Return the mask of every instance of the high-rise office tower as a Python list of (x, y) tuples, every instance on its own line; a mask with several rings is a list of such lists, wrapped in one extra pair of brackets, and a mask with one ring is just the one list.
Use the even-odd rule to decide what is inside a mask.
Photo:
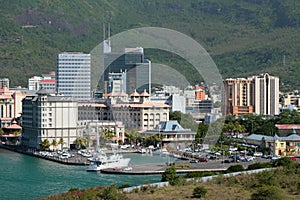
[(58, 54), (57, 59), (57, 92), (62, 94), (66, 96), (70, 96), (74, 97), (77, 101), (86, 101), (90, 100), (91, 96), (91, 55), (78, 52), (67, 52)]
[(140, 88), (140, 92), (146, 89), (147, 93), (151, 93), (151, 61), (147, 59), (144, 59), (144, 51), (142, 47), (135, 48), (125, 48), (124, 52), (119, 53), (111, 52), (107, 47), (104, 53), (104, 62), (105, 70), (102, 79), (104, 83), (103, 86), (105, 94), (109, 92), (109, 73), (118, 73), (125, 72), (126, 80), (123, 84), (127, 90), (123, 91), (128, 94), (133, 93), (136, 89)]

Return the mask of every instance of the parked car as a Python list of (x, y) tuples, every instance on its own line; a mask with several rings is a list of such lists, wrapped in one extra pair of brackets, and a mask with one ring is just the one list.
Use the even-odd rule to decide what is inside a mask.
[(220, 163), (230, 163), (230, 160), (226, 159), (227, 160), (224, 160)]
[(262, 157), (263, 155), (263, 153), (261, 152), (254, 152), (253, 156), (258, 157)]
[(199, 160), (199, 162), (208, 162), (208, 159), (204, 157), (200, 157)]
[(190, 163), (197, 163), (199, 161), (195, 159), (192, 159), (191, 158)]
[(290, 156), (290, 160), (295, 161), (297, 160), (297, 158), (292, 156)]

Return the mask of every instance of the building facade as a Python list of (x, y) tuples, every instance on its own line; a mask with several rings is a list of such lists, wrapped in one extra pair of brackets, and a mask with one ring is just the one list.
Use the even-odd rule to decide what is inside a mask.
[(119, 52), (121, 53), (115, 52), (105, 51), (104, 56), (104, 64), (105, 70), (102, 77), (103, 83), (104, 93), (108, 94), (112, 91), (109, 88), (110, 84), (109, 83), (109, 73), (125, 73), (125, 77), (122, 84), (125, 88), (124, 92), (128, 94), (132, 93), (138, 88), (146, 89), (147, 93), (151, 93), (151, 61), (144, 58), (144, 51), (142, 47), (137, 47), (135, 48), (125, 48), (124, 52)]
[(250, 114), (252, 113), (264, 115), (279, 115), (279, 77), (270, 76), (268, 73), (257, 76), (248, 77), (247, 79), (243, 78), (231, 78), (224, 80), (224, 85), (225, 91), (223, 103), (224, 101), (223, 109), (223, 114), (228, 115), (228, 114), (237, 115)]
[(62, 94), (65, 96), (70, 96), (79, 101), (86, 101), (90, 100), (91, 96), (91, 55), (89, 54), (70, 52), (66, 52), (64, 53), (58, 54), (57, 59), (57, 73), (56, 71), (57, 77), (57, 92)]
[(262, 75), (252, 77), (253, 87), (253, 91), (252, 100), (254, 104), (254, 111), (256, 114), (267, 115), (278, 115), (279, 113), (279, 79), (278, 77), (270, 76), (270, 75), (266, 73), (267, 74), (260, 74)]
[(22, 145), (28, 148), (36, 149), (40, 149), (40, 145), (46, 138), (51, 144), (53, 140), (59, 141), (61, 137), (66, 145), (69, 146), (74, 143), (79, 136), (77, 129), (78, 112), (78, 108), (77, 103), (72, 97), (62, 96), (51, 96), (46, 90), (42, 89), (37, 92), (37, 96), (28, 96), (22, 100), (23, 105), (22, 124)]

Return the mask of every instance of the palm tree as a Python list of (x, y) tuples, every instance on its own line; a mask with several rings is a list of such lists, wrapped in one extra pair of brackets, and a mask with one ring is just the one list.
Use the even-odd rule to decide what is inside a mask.
[(126, 136), (129, 140), (130, 144), (135, 143), (133, 144), (137, 145), (137, 142), (140, 136), (139, 132), (135, 129), (131, 130), (127, 130), (125, 133)]
[(60, 143), (61, 147), (61, 151), (63, 148), (64, 141), (62, 137), (61, 137), (58, 142), (57, 144), (59, 145)]
[(53, 147), (54, 152), (55, 151), (58, 144), (56, 140), (55, 139), (51, 141), (53, 142), (51, 144)]
[(83, 145), (84, 147), (84, 142), (83, 138), (80, 137), (76, 139), (76, 144), (80, 149)]
[(41, 149), (44, 150), (49, 148), (51, 144), (50, 143), (48, 139), (46, 139), (42, 141), (41, 145)]
[(0, 129), (0, 135), (3, 135), (4, 133), (3, 129), (1, 127)]

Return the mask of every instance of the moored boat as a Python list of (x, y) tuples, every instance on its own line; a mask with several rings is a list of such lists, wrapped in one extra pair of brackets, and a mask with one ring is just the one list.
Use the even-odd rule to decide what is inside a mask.
[(99, 160), (95, 160), (88, 166), (86, 170), (89, 171), (101, 171), (102, 169), (113, 168), (117, 168), (128, 167), (129, 163), (131, 159), (129, 158), (125, 158), (121, 155), (117, 154), (113, 154), (113, 155), (105, 157), (103, 157), (100, 159)]

